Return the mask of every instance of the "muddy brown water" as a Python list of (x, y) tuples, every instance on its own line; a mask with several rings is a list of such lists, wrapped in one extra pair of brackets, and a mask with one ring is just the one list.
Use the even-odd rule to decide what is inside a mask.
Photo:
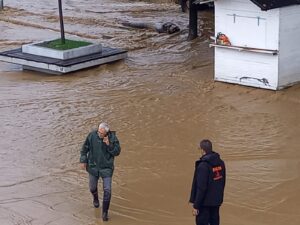
[[(113, 181), (113, 196), (109, 224), (140, 225), (180, 225), (195, 224), (188, 201), (194, 162), (200, 156), (196, 146), (201, 138), (209, 138), (213, 141), (215, 150), (219, 152), (227, 163), (228, 177), (224, 203), (221, 209), (221, 219), (223, 225), (261, 225), (298, 224), (300, 219), (300, 155), (299, 151), (300, 117), (300, 85), (276, 92), (213, 82), (213, 49), (208, 48), (209, 38), (213, 31), (213, 13), (208, 11), (199, 15), (199, 29), (203, 35), (191, 42), (186, 41), (187, 35), (188, 15), (180, 12), (179, 6), (168, 2), (161, 4), (148, 2), (92, 0), (64, 0), (65, 28), (68, 37), (77, 37), (115, 47), (127, 49), (129, 54), (126, 60), (62, 76), (55, 76), (23, 70), (19, 66), (0, 62), (0, 119), (1, 123), (0, 138), (0, 225), (24, 224), (37, 225), (65, 225), (102, 224), (99, 210), (92, 207), (86, 172), (79, 170), (78, 164), (80, 147), (88, 132), (102, 120), (108, 121), (117, 132), (122, 145), (122, 153), (116, 160), (116, 168)], [(24, 43), (59, 37), (56, 1), (9, 0), (4, 2), (6, 7), (0, 14), (0, 49), (4, 50), (18, 47)], [(183, 31), (176, 35), (158, 34), (152, 31), (127, 28), (120, 25), (122, 20), (157, 22), (170, 21), (177, 23)]]

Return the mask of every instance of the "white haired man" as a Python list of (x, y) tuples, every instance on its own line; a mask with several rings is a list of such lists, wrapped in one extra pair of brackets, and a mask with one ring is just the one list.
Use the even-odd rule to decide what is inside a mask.
[(99, 208), (98, 189), (98, 181), (101, 176), (103, 183), (103, 194), (102, 217), (103, 221), (108, 221), (108, 213), (111, 197), (111, 191), (112, 177), (114, 169), (114, 157), (119, 155), (121, 150), (120, 146), (119, 141), (114, 131), (110, 131), (109, 125), (103, 122), (99, 124), (98, 130), (95, 130), (89, 133), (82, 147), (80, 154), (80, 164), (82, 169), (86, 169), (89, 174), (89, 189), (93, 196), (93, 204), (95, 208)]

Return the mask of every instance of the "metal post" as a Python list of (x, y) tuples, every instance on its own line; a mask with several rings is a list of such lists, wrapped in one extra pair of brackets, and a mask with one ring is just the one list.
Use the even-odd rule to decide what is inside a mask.
[(0, 0), (0, 10), (4, 9), (3, 8), (3, 0)]
[(198, 37), (197, 26), (198, 14), (197, 5), (195, 4), (193, 4), (195, 0), (190, 0), (189, 3), (189, 31), (188, 40), (192, 40)]
[(61, 40), (62, 44), (65, 44), (65, 35), (64, 28), (63, 15), (62, 8), (62, 4), (61, 0), (58, 0), (59, 8), (59, 17), (60, 21), (61, 35)]

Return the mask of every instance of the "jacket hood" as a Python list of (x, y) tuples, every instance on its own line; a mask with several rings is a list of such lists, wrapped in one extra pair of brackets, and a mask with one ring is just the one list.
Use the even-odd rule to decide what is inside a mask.
[(199, 165), (200, 162), (204, 162), (204, 161), (208, 163), (212, 166), (216, 166), (220, 165), (220, 160), (221, 162), (220, 156), (219, 154), (215, 152), (211, 152), (211, 153), (206, 154), (199, 159), (196, 163), (196, 165)]

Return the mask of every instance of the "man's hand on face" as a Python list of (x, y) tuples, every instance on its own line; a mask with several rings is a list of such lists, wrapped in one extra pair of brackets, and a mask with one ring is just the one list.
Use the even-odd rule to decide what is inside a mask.
[(103, 142), (107, 145), (109, 145), (109, 140), (108, 136), (106, 136), (103, 138)]

